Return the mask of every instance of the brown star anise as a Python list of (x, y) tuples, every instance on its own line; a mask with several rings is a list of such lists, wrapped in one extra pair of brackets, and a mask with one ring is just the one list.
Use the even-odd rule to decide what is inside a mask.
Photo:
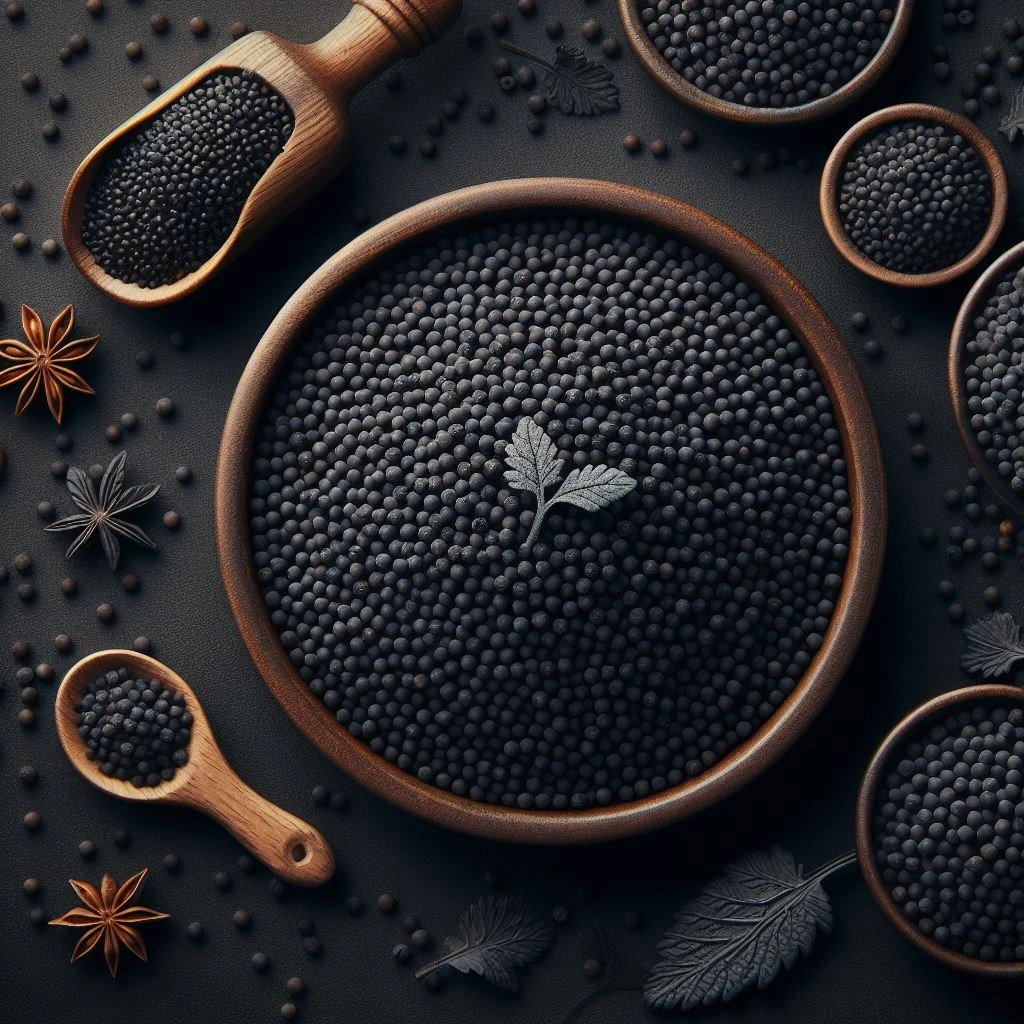
[(142, 906), (132, 905), (133, 900), (143, 887), (149, 869), (144, 869), (118, 887), (110, 873), (104, 873), (99, 890), (89, 883), (71, 879), (69, 883), (78, 895), (84, 906), (75, 908), (48, 923), (55, 925), (88, 929), (78, 941), (71, 959), (72, 963), (89, 953), (102, 941), (106, 962), (112, 976), (116, 977), (120, 959), (120, 950), (123, 945), (142, 961), (147, 961), (147, 953), (142, 937), (133, 925), (167, 918), (171, 916)]
[(20, 415), (33, 402), (42, 384), (50, 411), (59, 425), (64, 416), (64, 388), (86, 394), (95, 394), (94, 389), (76, 372), (66, 365), (82, 359), (92, 353), (99, 341), (98, 337), (67, 341), (74, 324), (74, 307), (69, 305), (55, 318), (47, 333), (38, 314), (28, 306), (22, 305), (22, 325), (27, 342), (10, 339), (0, 341), (0, 357), (15, 364), (0, 373), (0, 387), (24, 381), (15, 409), (16, 415)]

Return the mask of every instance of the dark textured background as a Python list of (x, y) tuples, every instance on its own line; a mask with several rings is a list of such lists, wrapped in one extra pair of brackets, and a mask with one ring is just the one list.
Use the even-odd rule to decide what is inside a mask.
[[(945, 489), (964, 484), (968, 465), (950, 415), (943, 368), (950, 323), (969, 280), (923, 296), (897, 292), (857, 276), (829, 246), (817, 214), (817, 172), (830, 145), (861, 113), (910, 98), (960, 107), (960, 86), (1018, 4), (981, 0), (977, 28), (950, 34), (939, 31), (939, 0), (922, 1), (895, 70), (855, 108), (806, 130), (759, 131), (703, 120), (661, 93), (627, 52), (611, 63), (622, 90), (622, 112), (590, 121), (550, 113), (540, 139), (526, 133), (525, 93), (503, 96), (490, 67), (498, 54), (489, 33), (482, 49), (467, 47), (462, 31), (500, 7), (499, 1), (470, 0), (462, 21), (440, 44), (401, 68), (402, 90), (372, 84), (354, 105), (354, 166), (202, 294), (172, 309), (146, 312), (121, 308), (89, 288), (63, 256), (51, 265), (39, 254), (39, 241), (57, 235), (59, 200), (74, 165), (97, 140), (147, 100), (140, 79), (150, 70), (168, 85), (228, 41), (227, 26), (238, 17), (296, 40), (310, 40), (335, 25), (345, 7), (325, 0), (161, 3), (172, 29), (160, 38), (148, 28), (151, 5), (109, 0), (105, 17), (91, 20), (78, 0), (24, 0), (28, 14), (17, 26), (0, 17), (0, 196), (19, 174), (32, 178), (37, 195), (20, 205), (34, 248), (20, 255), (8, 243), (14, 227), (0, 224), (0, 337), (19, 335), (18, 305), (26, 301), (48, 321), (69, 301), (78, 306), (80, 330), (104, 339), (83, 370), (99, 395), (72, 399), (66, 425), (76, 441), (70, 460), (84, 467), (113, 455), (102, 429), (130, 409), (143, 423), (126, 441), (132, 478), (163, 483), (159, 506), (183, 512), (181, 532), (166, 533), (155, 510), (147, 520), (161, 553), (127, 551), (122, 566), (144, 580), (138, 595), (127, 595), (94, 550), (74, 565), (81, 593), (69, 602), (56, 585), (66, 573), (61, 540), (43, 533), (34, 508), (45, 497), (67, 512), (68, 497), (50, 475), (56, 429), (42, 406), (15, 421), (13, 389), (0, 396), (0, 438), (10, 462), (0, 489), (0, 562), (25, 549), (34, 554), (38, 602), (22, 606), (11, 584), (0, 588), (0, 674), (9, 682), (0, 717), (0, 1022), (217, 1020), (226, 1024), (277, 1020), (286, 978), (298, 972), (308, 983), (302, 1019), (320, 1022), (557, 1022), (572, 1001), (595, 987), (580, 966), (596, 948), (590, 929), (602, 924), (618, 950), (627, 985), (648, 962), (669, 917), (734, 855), (778, 841), (812, 867), (851, 846), (854, 790), (873, 747), (903, 711), (962, 680), (957, 663), (963, 640), (934, 591), (947, 571), (943, 547), (927, 552), (916, 541), (922, 525), (945, 530), (956, 518), (941, 505)], [(357, 207), (376, 219), (456, 186), (531, 173), (598, 176), (651, 188), (704, 207), (756, 239), (805, 282), (838, 323), (865, 375), (885, 450), (891, 502), (890, 547), (878, 609), (857, 663), (822, 718), (779, 766), (718, 810), (647, 838), (584, 849), (513, 849), (451, 835), (387, 806), (352, 785), (309, 746), (274, 703), (237, 639), (219, 578), (212, 531), (212, 474), (223, 416), (245, 361), (277, 309), (310, 272), (353, 235)], [(244, 877), (235, 867), (240, 848), (216, 826), (191, 813), (119, 803), (85, 784), (64, 760), (52, 724), (52, 688), (44, 687), (38, 729), (20, 729), (9, 642), (24, 638), (61, 673), (77, 655), (130, 642), (140, 633), (197, 689), (230, 759), (251, 784), (321, 826), (338, 853), (339, 876), (326, 890), (271, 897), (266, 872)], [(1020, 1020), (1022, 989), (959, 976), (929, 961), (898, 937), (852, 870), (830, 882), (837, 927), (806, 962), (771, 988), (691, 1019), (799, 1024), (906, 1024)], [(377, 893), (388, 889), (440, 939), (465, 905), (485, 892), (488, 871), (508, 890), (570, 905), (574, 914), (548, 958), (529, 971), (518, 999), (461, 977), (432, 994), (389, 956), (402, 925), (372, 908)], [(30, 926), (20, 881), (31, 874), (43, 881), (42, 904), (53, 917), (73, 903), (67, 877), (124, 876), (146, 865), (153, 869), (144, 902), (173, 914), (173, 921), (146, 928), (151, 964), (127, 963), (114, 983), (99, 958), (68, 966), (74, 934)], [(612, 1), (539, 0), (539, 16), (527, 23), (508, 4), (514, 40), (550, 56), (543, 18), (562, 17), (568, 42), (580, 43), (579, 25), (594, 15), (621, 39)], [(417, 153), (425, 122), (456, 84), (471, 95), (461, 120), (446, 127), (433, 163)], [(815, 156), (811, 174), (790, 166), (737, 179), (731, 161), (780, 144)], [(1024, 172), (1007, 141), (994, 133), (1002, 110), (988, 110), (981, 120), (1005, 156), (1015, 192), (1001, 250), (1020, 238)], [(630, 991), (597, 999), (579, 1019), (607, 1024), (653, 1018)], [(988, 579), (976, 562), (953, 572), (971, 618), (982, 613), (980, 590)], [(41, 139), (48, 89), (70, 97), (58, 144)], [(668, 159), (627, 155), (620, 140), (630, 132), (671, 141)], [(911, 463), (905, 417), (914, 409), (926, 415), (927, 464)], [(348, 814), (313, 806), (309, 789), (321, 781), (352, 796)], [(302, 951), (295, 923), (305, 914), (315, 918), (326, 954), (313, 962)], [(931, 47), (938, 42), (953, 50), (954, 78), (943, 86), (931, 77)], [(63, 66), (55, 52), (74, 30), (89, 34), (89, 53)], [(1009, 610), (1020, 611), (1019, 567), (1005, 559), (1001, 583)], [(30, 793), (15, 777), (24, 763), (38, 765), (42, 782)], [(211, 34), (196, 41), (185, 26), (195, 12), (210, 18)], [(76, 640), (72, 657), (55, 656), (51, 637), (64, 630)], [(872, 332), (858, 337), (847, 324), (857, 308), (871, 314)], [(174, 398), (179, 413), (167, 423), (152, 412), (161, 394)], [(674, 137), (687, 124), (699, 131), (700, 145), (683, 153)], [(229, 921), (240, 905), (252, 910), (255, 924), (244, 936)], [(480, 125), (472, 111), (485, 98), (498, 108), (494, 125)], [(17, 80), (26, 69), (41, 75), (42, 92), (26, 96)], [(272, 956), (273, 970), (258, 977), (248, 963), (257, 948)], [(411, 152), (396, 159), (385, 142), (394, 131), (408, 136)], [(370, 905), (362, 919), (348, 916), (343, 899), (354, 892)], [(220, 867), (232, 868), (236, 887), (223, 895), (211, 878)], [(183, 934), (191, 919), (205, 923), (208, 940), (196, 947)], [(103, 599), (116, 604), (117, 620), (102, 627), (93, 612)], [(133, 37), (144, 43), (145, 59), (131, 65), (121, 49)], [(20, 820), (31, 807), (43, 813), (43, 828), (29, 835)], [(172, 473), (183, 462), (195, 468), (195, 485), (182, 489)], [(89, 837), (100, 847), (95, 862), (82, 863), (76, 845)], [(867, 336), (882, 341), (884, 356), (869, 362), (861, 350)], [(912, 331), (899, 337), (888, 326), (897, 312), (910, 316)], [(643, 912), (644, 929), (630, 933), (621, 921), (630, 909)], [(134, 361), (139, 348), (155, 353), (155, 369), (142, 373)], [(132, 831), (131, 849), (117, 850), (110, 836), (117, 827)], [(181, 856), (182, 870), (171, 876), (160, 863), (169, 850)], [(185, 352), (168, 342), (179, 328), (191, 339)]]

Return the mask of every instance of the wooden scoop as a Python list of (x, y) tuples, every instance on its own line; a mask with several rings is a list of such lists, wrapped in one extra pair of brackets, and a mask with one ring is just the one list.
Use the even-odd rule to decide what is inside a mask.
[[(336, 870), (333, 852), (319, 831), (266, 799), (246, 785), (230, 767), (219, 748), (202, 707), (193, 691), (180, 676), (153, 658), (129, 650), (108, 650), (89, 655), (70, 668), (56, 695), (56, 722), (60, 740), (70, 761), (87, 780), (107, 793), (124, 799), (194, 807), (217, 820), (276, 875), (297, 886), (315, 886), (327, 882)], [(125, 667), (140, 678), (157, 680), (183, 696), (186, 707), (193, 717), (187, 764), (176, 769), (173, 778), (151, 787), (136, 788), (130, 782), (103, 775), (97, 763), (87, 758), (87, 749), (78, 731), (78, 707), (88, 685), (107, 672)]]
[[(62, 230), (66, 248), (78, 269), (99, 289), (122, 303), (142, 307), (171, 303), (195, 291), (231, 259), (245, 249), (343, 169), (350, 157), (349, 103), (358, 90), (398, 58), (412, 55), (436, 40), (461, 9), (461, 0), (355, 0), (356, 5), (336, 29), (311, 45), (294, 44), (265, 32), (252, 33), (231, 44), (114, 131), (87, 156), (71, 178), (62, 207)], [(101, 269), (81, 240), (81, 225), (86, 199), (97, 172), (116, 149), (154, 117), (212, 73), (241, 70), (253, 71), (289, 103), (294, 116), (294, 128), (287, 144), (252, 190), (227, 241), (202, 266), (172, 284), (147, 289), (118, 279)]]

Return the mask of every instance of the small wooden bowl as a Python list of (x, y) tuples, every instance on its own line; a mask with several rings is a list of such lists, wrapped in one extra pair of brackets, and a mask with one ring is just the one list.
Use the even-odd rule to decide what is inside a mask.
[[(227, 593), (240, 633), (263, 679), (298, 727), (335, 764), (378, 795), (422, 817), (461, 832), (510, 842), (568, 844), (612, 839), (651, 830), (693, 814), (720, 801), (773, 764), (807, 728), (843, 676), (869, 617), (884, 556), (887, 502), (877, 432), (861, 380), (841, 338), (818, 304), (782, 266), (747, 238), (702, 211), (651, 192), (609, 182), (554, 178), (504, 181), (480, 185), (431, 199), (384, 221), (349, 244), (322, 266), (287, 303), (262, 339), (243, 374), (228, 413), (219, 455), (215, 499), (216, 542)], [(841, 589), (825, 641), (792, 693), (754, 735), (701, 775), (681, 785), (636, 801), (577, 812), (508, 809), (458, 796), (422, 782), (375, 753), (344, 729), (298, 674), (271, 623), (253, 567), (248, 516), (252, 444), (267, 400), (290, 356), (341, 287), (377, 263), (445, 231), (464, 229), (500, 216), (556, 212), (615, 217), (682, 239), (721, 259), (762, 294), (800, 338), (825, 382), (842, 435), (849, 474), (852, 516), (849, 552)]]
[(989, 462), (979, 444), (971, 427), (964, 376), (964, 361), (967, 343), (975, 336), (974, 322), (1001, 281), (1024, 266), (1024, 243), (1020, 243), (996, 259), (985, 271), (967, 294), (956, 317), (950, 339), (947, 365), (949, 389), (955, 419), (963, 444), (988, 487), (1010, 508), (1019, 515), (1024, 516), (1024, 495), (1015, 492)]
[[(1004, 225), (1008, 209), (1009, 187), (1004, 166), (994, 145), (978, 127), (966, 118), (939, 107), (925, 104), (900, 104), (877, 111), (858, 122), (845, 133), (831, 152), (822, 174), (819, 197), (820, 212), (829, 237), (845, 260), (867, 276), (891, 285), (908, 288), (932, 287), (948, 283), (977, 265), (996, 241)], [(851, 152), (867, 138), (887, 125), (906, 121), (920, 121), (937, 123), (959, 134), (969, 142), (982, 159), (990, 177), (992, 193), (992, 210), (986, 230), (973, 248), (955, 264), (923, 274), (909, 274), (890, 270), (868, 258), (855, 246), (844, 229), (839, 212), (839, 193), (842, 175)]]
[(889, 32), (871, 62), (848, 83), (830, 95), (798, 106), (783, 108), (748, 107), (713, 96), (687, 81), (668, 61), (652, 42), (640, 17), (640, 0), (617, 0), (620, 17), (627, 40), (632, 50), (649, 75), (666, 91), (682, 103), (715, 117), (745, 124), (772, 126), (811, 122), (831, 115), (852, 103), (872, 86), (889, 67), (906, 38), (912, 20), (913, 0), (899, 0)]
[(941, 963), (976, 975), (1017, 978), (1024, 977), (1024, 961), (1010, 962), (991, 962), (972, 957), (942, 945), (924, 934), (905, 917), (892, 899), (877, 867), (874, 848), (873, 821), (878, 791), (889, 768), (889, 760), (906, 743), (932, 723), (960, 703), (972, 704), (989, 701), (1024, 705), (1024, 690), (1016, 686), (984, 684), (954, 690), (929, 700), (909, 713), (889, 732), (872, 758), (858, 793), (856, 813), (856, 847), (862, 873), (870, 891), (888, 919), (907, 940)]

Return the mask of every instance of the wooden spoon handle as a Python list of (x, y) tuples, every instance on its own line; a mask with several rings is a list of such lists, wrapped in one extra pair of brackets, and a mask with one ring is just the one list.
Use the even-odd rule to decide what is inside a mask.
[(307, 48), (307, 59), (323, 89), (346, 100), (397, 59), (414, 55), (437, 39), (462, 10), (462, 0), (356, 0), (353, 9), (335, 29)]
[(307, 887), (321, 885), (331, 878), (335, 870), (334, 855), (323, 835), (309, 824), (274, 804), (244, 783), (225, 762), (214, 784), (192, 789), (189, 794), (189, 801), (218, 821), (275, 874), (289, 883)]

